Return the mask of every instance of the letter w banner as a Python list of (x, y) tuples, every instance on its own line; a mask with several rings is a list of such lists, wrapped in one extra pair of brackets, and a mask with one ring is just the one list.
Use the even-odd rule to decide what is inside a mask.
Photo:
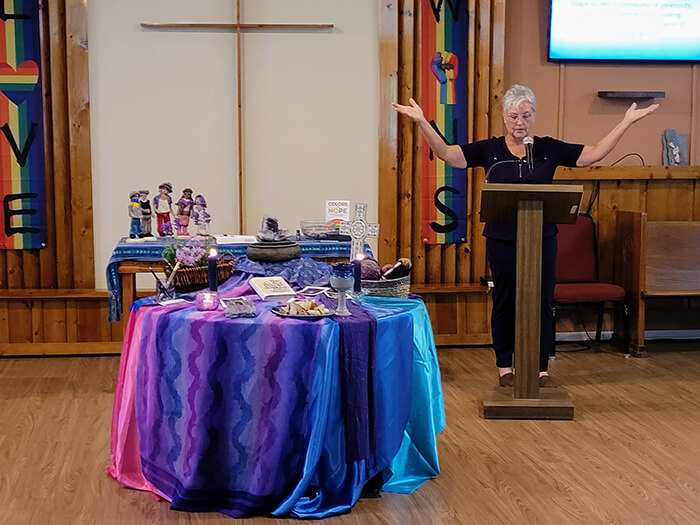
[(39, 0), (0, 0), (0, 111), (0, 196), (2, 203), (0, 238), (0, 249), (32, 249), (45, 247), (47, 238), (45, 173), (44, 160), (43, 98), (40, 77), (41, 52)]
[[(465, 143), (468, 139), (467, 108), (468, 104), (467, 81), (468, 39), (468, 2), (464, 0), (421, 0), (421, 106), (428, 121), (449, 144)], [(425, 244), (442, 244), (467, 242), (467, 181), (466, 170), (451, 168), (434, 156), (432, 150), (424, 143), (422, 159), (422, 237)]]

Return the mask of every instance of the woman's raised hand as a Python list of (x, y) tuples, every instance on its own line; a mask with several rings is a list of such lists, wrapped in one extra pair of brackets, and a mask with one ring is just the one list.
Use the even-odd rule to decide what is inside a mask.
[(646, 108), (641, 109), (637, 109), (637, 105), (634, 101), (627, 110), (625, 114), (624, 119), (629, 125), (645, 117), (649, 114), (656, 110), (659, 106), (659, 104), (653, 104)]
[(412, 97), (409, 100), (409, 106), (399, 104), (395, 102), (391, 104), (397, 112), (401, 114), (405, 115), (415, 121), (419, 121), (425, 118), (422, 110)]

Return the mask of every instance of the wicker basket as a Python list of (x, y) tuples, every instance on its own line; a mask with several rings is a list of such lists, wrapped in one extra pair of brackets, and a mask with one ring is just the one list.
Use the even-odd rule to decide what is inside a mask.
[[(186, 293), (200, 290), (208, 287), (208, 266), (200, 266), (202, 267), (179, 268), (174, 277), (173, 282), (176, 291), (180, 293)], [(233, 271), (234, 261), (220, 258), (217, 267), (217, 275), (219, 284), (229, 279)], [(164, 260), (164, 272), (169, 279), (173, 269), (172, 265), (168, 261)]]
[(362, 280), (361, 285), (362, 291), (367, 295), (404, 298), (408, 297), (410, 286), (410, 275), (396, 279), (384, 280)]

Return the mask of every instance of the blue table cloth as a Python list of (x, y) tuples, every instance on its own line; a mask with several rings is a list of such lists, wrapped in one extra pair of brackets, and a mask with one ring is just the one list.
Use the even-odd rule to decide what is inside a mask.
[[(126, 237), (120, 239), (111, 256), (106, 268), (106, 280), (108, 289), (109, 305), (108, 313), (109, 321), (120, 321), (122, 308), (121, 281), (118, 272), (119, 263), (125, 260), (158, 262), (162, 259), (164, 249), (169, 245), (186, 243), (186, 239), (179, 239), (172, 237), (159, 237), (154, 240), (135, 243), (129, 243)], [(319, 258), (350, 257), (351, 242), (306, 239), (297, 241), (300, 246), (301, 258)], [(246, 271), (260, 275), (281, 275), (280, 264), (271, 265), (255, 263), (246, 259), (247, 263)], [(238, 259), (246, 255), (247, 244), (226, 244), (217, 246), (219, 253), (232, 255)], [(371, 251), (367, 245), (364, 250), (371, 256)], [(288, 282), (296, 282), (296, 279), (287, 277)], [(305, 286), (313, 283), (298, 283)], [(281, 263), (283, 267), (287, 263)]]
[[(125, 485), (149, 489), (171, 501), (173, 508), (194, 511), (219, 511), (234, 516), (261, 514), (315, 518), (346, 512), (354, 505), (368, 480), (379, 474), (384, 481), (383, 491), (411, 492), (439, 471), (435, 438), (445, 425), (439, 370), (428, 315), (420, 299), (369, 298), (352, 307), (354, 321), (327, 318), (314, 322), (279, 317), (270, 311), (270, 303), (257, 302), (258, 317), (251, 319), (226, 319), (222, 312), (200, 312), (188, 305), (148, 308), (137, 302), (130, 318), (120, 374), (129, 370), (129, 356), (139, 358), (131, 388), (127, 379), (118, 383), (112, 438), (112, 474)], [(138, 450), (144, 481), (126, 476), (123, 456), (134, 450), (124, 445), (129, 411), (133, 410), (138, 430)], [(244, 295), (251, 292), (245, 278), (237, 275), (221, 289), (225, 295)], [(134, 398), (131, 408), (123, 400)], [(368, 327), (364, 332), (352, 323)]]

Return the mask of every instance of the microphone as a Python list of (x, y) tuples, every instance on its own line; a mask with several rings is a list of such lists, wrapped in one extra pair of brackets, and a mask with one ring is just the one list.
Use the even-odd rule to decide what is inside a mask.
[(524, 138), (523, 142), (525, 146), (526, 154), (526, 162), (528, 171), (532, 174), (534, 170), (534, 166), (533, 149), (534, 139), (529, 136)]

